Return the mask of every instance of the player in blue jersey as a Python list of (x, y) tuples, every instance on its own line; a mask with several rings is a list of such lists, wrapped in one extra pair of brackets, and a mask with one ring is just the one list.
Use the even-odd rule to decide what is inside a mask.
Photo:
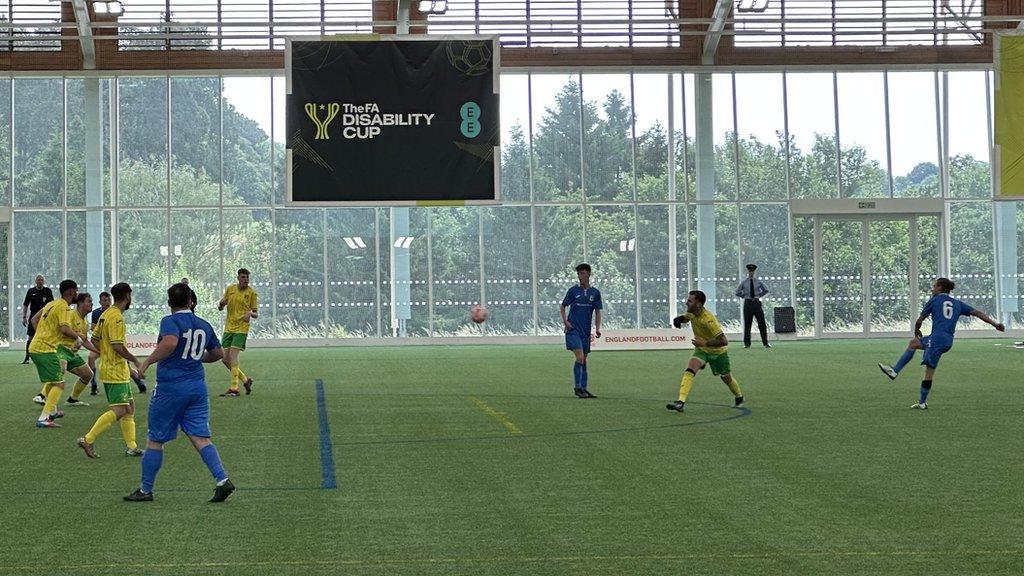
[(224, 357), (221, 345), (211, 325), (190, 311), (190, 292), (187, 285), (179, 283), (168, 289), (168, 304), (173, 312), (162, 319), (157, 348), (139, 367), (143, 375), (150, 365), (157, 363), (157, 387), (149, 406), (147, 448), (142, 458), (141, 486), (123, 499), (130, 501), (152, 501), (155, 479), (163, 461), (163, 444), (175, 438), (179, 427), (187, 436), (216, 480), (216, 488), (211, 502), (223, 502), (234, 490), (216, 448), (210, 441), (209, 400), (203, 363), (218, 362)]
[[(579, 399), (597, 398), (587, 390), (587, 359), (590, 349), (592, 318), (597, 337), (601, 337), (601, 312), (603, 305), (600, 292), (590, 285), (591, 266), (582, 262), (575, 268), (580, 283), (568, 290), (561, 304), (560, 311), (565, 330), (565, 338), (566, 348), (573, 351), (576, 360), (573, 367), (574, 381), (574, 393)], [(569, 308), (568, 316), (565, 310)]]
[[(984, 313), (949, 295), (956, 285), (948, 278), (937, 278), (932, 287), (932, 297), (924, 306), (914, 326), (914, 338), (910, 341), (906, 350), (895, 365), (878, 364), (884, 374), (893, 380), (912, 359), (917, 349), (924, 349), (924, 354), (921, 364), (925, 366), (925, 375), (921, 384), (919, 401), (910, 407), (913, 409), (928, 409), (927, 400), (932, 384), (932, 379), (938, 363), (942, 355), (951, 349), (958, 320), (962, 316), (974, 316), (991, 325), (999, 331), (1005, 331), (1004, 324), (996, 322)], [(930, 335), (922, 337), (921, 330), (924, 319), (932, 317), (932, 330)]]

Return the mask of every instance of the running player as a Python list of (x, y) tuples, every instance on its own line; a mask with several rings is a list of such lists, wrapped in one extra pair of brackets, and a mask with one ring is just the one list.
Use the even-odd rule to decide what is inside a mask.
[(735, 407), (742, 406), (744, 398), (738, 382), (731, 372), (730, 360), (727, 352), (728, 341), (721, 326), (714, 315), (705, 308), (706, 296), (701, 290), (690, 291), (686, 301), (687, 313), (676, 317), (672, 323), (677, 329), (687, 322), (691, 323), (694, 334), (693, 342), (695, 349), (682, 378), (678, 400), (666, 405), (666, 409), (682, 412), (693, 384), (694, 377), (706, 365), (710, 366), (713, 374), (720, 377), (734, 395)]
[(228, 287), (218, 305), (218, 311), (227, 308), (226, 323), (222, 343), (224, 354), (223, 362), (231, 374), (231, 381), (228, 391), (220, 395), (224, 397), (239, 397), (239, 384), (244, 386), (247, 395), (251, 393), (253, 380), (240, 369), (239, 356), (245, 349), (251, 320), (258, 318), (257, 294), (249, 285), (249, 271), (241, 267), (237, 272), (237, 284), (233, 284)]
[(123, 282), (114, 285), (111, 289), (114, 304), (101, 315), (97, 329), (92, 336), (93, 343), (100, 349), (100, 358), (99, 372), (110, 409), (101, 414), (87, 434), (76, 441), (89, 458), (98, 458), (94, 446), (95, 440), (115, 422), (119, 422), (120, 427), (126, 447), (125, 454), (134, 457), (142, 455), (143, 451), (138, 449), (136, 439), (136, 427), (134, 419), (135, 405), (129, 384), (130, 374), (129, 363), (139, 366), (138, 360), (125, 346), (125, 326), (123, 313), (130, 308), (132, 290), (128, 284)]
[[(911, 406), (912, 409), (928, 409), (927, 400), (930, 391), (935, 370), (942, 355), (951, 349), (958, 320), (962, 316), (974, 316), (991, 325), (1001, 332), (1005, 330), (1005, 326), (992, 320), (989, 316), (961, 301), (950, 296), (950, 292), (955, 288), (954, 282), (947, 278), (940, 277), (932, 284), (932, 296), (923, 308), (914, 325), (914, 336), (909, 342), (907, 348), (894, 366), (878, 363), (879, 369), (893, 381), (912, 359), (919, 348), (924, 350), (921, 364), (925, 366), (925, 373), (920, 388), (919, 401)], [(932, 317), (932, 330), (930, 335), (922, 336), (921, 329), (923, 322), (928, 317)]]
[(36, 368), (43, 387), (41, 394), (46, 397), (43, 408), (35, 424), (40, 428), (54, 428), (61, 427), (54, 420), (64, 415), (56, 407), (64, 388), (64, 372), (66, 364), (58, 354), (58, 348), (63, 338), (78, 340), (79, 336), (71, 327), (71, 312), (69, 305), (77, 298), (77, 282), (67, 279), (59, 284), (60, 297), (48, 303), (30, 319), (35, 329), (35, 335), (29, 348), (30, 357)]

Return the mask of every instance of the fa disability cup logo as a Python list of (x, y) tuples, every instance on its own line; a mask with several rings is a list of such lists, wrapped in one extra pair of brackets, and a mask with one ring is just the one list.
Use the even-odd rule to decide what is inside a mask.
[[(340, 110), (340, 104), (336, 103), (323, 104), (307, 103), (304, 106), (305, 112), (315, 124), (317, 128), (315, 138), (315, 140), (324, 140), (329, 139), (328, 127)], [(318, 117), (321, 110), (326, 111), (326, 118), (322, 120)]]

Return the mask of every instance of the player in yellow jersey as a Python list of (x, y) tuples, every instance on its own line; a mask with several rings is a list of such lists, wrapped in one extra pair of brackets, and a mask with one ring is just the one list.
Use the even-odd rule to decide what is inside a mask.
[(682, 378), (678, 400), (666, 405), (666, 409), (682, 412), (696, 374), (706, 365), (710, 366), (713, 374), (720, 377), (734, 395), (735, 407), (742, 406), (744, 399), (738, 381), (732, 376), (730, 362), (727, 349), (728, 341), (721, 326), (713, 314), (704, 307), (706, 296), (701, 290), (690, 291), (686, 301), (687, 313), (676, 317), (673, 321), (674, 326), (678, 328), (685, 322), (691, 323), (694, 334), (693, 342), (695, 349)]
[(241, 267), (237, 272), (237, 284), (229, 285), (218, 305), (218, 311), (227, 308), (226, 324), (221, 342), (224, 352), (223, 362), (231, 374), (231, 381), (228, 391), (220, 395), (224, 397), (239, 397), (239, 384), (243, 385), (247, 395), (251, 393), (253, 380), (242, 372), (239, 362), (240, 352), (245, 350), (251, 319), (258, 318), (257, 294), (249, 285), (249, 271)]
[(80, 292), (77, 296), (75, 309), (70, 312), (71, 327), (79, 335), (79, 339), (75, 341), (64, 339), (58, 349), (58, 355), (67, 361), (66, 370), (79, 377), (70, 396), (66, 402), (68, 406), (86, 407), (90, 405), (78, 398), (89, 385), (93, 376), (93, 370), (84, 359), (77, 352), (83, 347), (89, 350), (90, 356), (99, 351), (87, 338), (89, 329), (86, 319), (92, 311), (93, 301), (90, 293)]
[(131, 391), (129, 362), (138, 368), (139, 362), (126, 348), (126, 334), (123, 312), (131, 307), (131, 287), (126, 283), (121, 282), (111, 287), (111, 292), (114, 302), (100, 317), (97, 329), (92, 336), (93, 344), (98, 346), (100, 353), (99, 378), (103, 385), (110, 409), (99, 416), (94, 425), (85, 436), (78, 439), (77, 444), (90, 459), (98, 457), (94, 448), (95, 440), (115, 422), (119, 423), (126, 447), (125, 454), (129, 456), (141, 456), (144, 452), (138, 448), (136, 440), (136, 428), (134, 418), (135, 406)]
[(64, 388), (64, 372), (68, 364), (58, 353), (58, 347), (64, 339), (78, 341), (81, 336), (72, 329), (70, 304), (77, 298), (77, 282), (67, 279), (59, 284), (60, 297), (48, 303), (30, 319), (36, 331), (29, 349), (29, 355), (37, 370), (46, 398), (42, 411), (36, 422), (38, 428), (52, 428), (61, 427), (54, 420), (64, 415), (56, 407)]
[[(91, 322), (90, 331), (95, 332), (98, 326), (99, 318), (112, 304), (111, 295), (107, 292), (101, 292), (99, 298), (100, 308), (93, 310), (91, 317)], [(94, 373), (94, 377), (91, 383), (91, 395), (97, 395), (96, 368), (96, 362), (99, 357), (98, 352), (90, 352), (88, 359), (88, 364)], [(145, 394), (148, 390), (144, 379), (140, 377), (136, 370), (132, 367), (130, 376), (132, 380), (138, 388), (140, 394)]]

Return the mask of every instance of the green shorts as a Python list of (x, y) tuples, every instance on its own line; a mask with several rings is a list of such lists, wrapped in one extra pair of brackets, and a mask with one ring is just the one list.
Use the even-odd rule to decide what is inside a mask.
[(105, 394), (107, 399), (108, 405), (125, 405), (131, 403), (133, 398), (129, 383), (111, 383), (103, 382)]
[(57, 354), (59, 359), (66, 362), (66, 370), (71, 371), (87, 364), (86, 362), (81, 356), (64, 346), (57, 346)]
[(49, 383), (62, 382), (64, 378), (64, 365), (56, 351), (46, 353), (30, 353), (31, 359), (37, 370), (39, 377), (41, 383)]
[(246, 347), (247, 333), (225, 332), (221, 340), (221, 345), (223, 349), (234, 348), (244, 351)]
[(717, 355), (710, 354), (698, 348), (694, 352), (693, 357), (698, 358), (705, 362), (711, 369), (713, 374), (717, 376), (726, 375), (731, 373), (730, 360), (727, 351)]

